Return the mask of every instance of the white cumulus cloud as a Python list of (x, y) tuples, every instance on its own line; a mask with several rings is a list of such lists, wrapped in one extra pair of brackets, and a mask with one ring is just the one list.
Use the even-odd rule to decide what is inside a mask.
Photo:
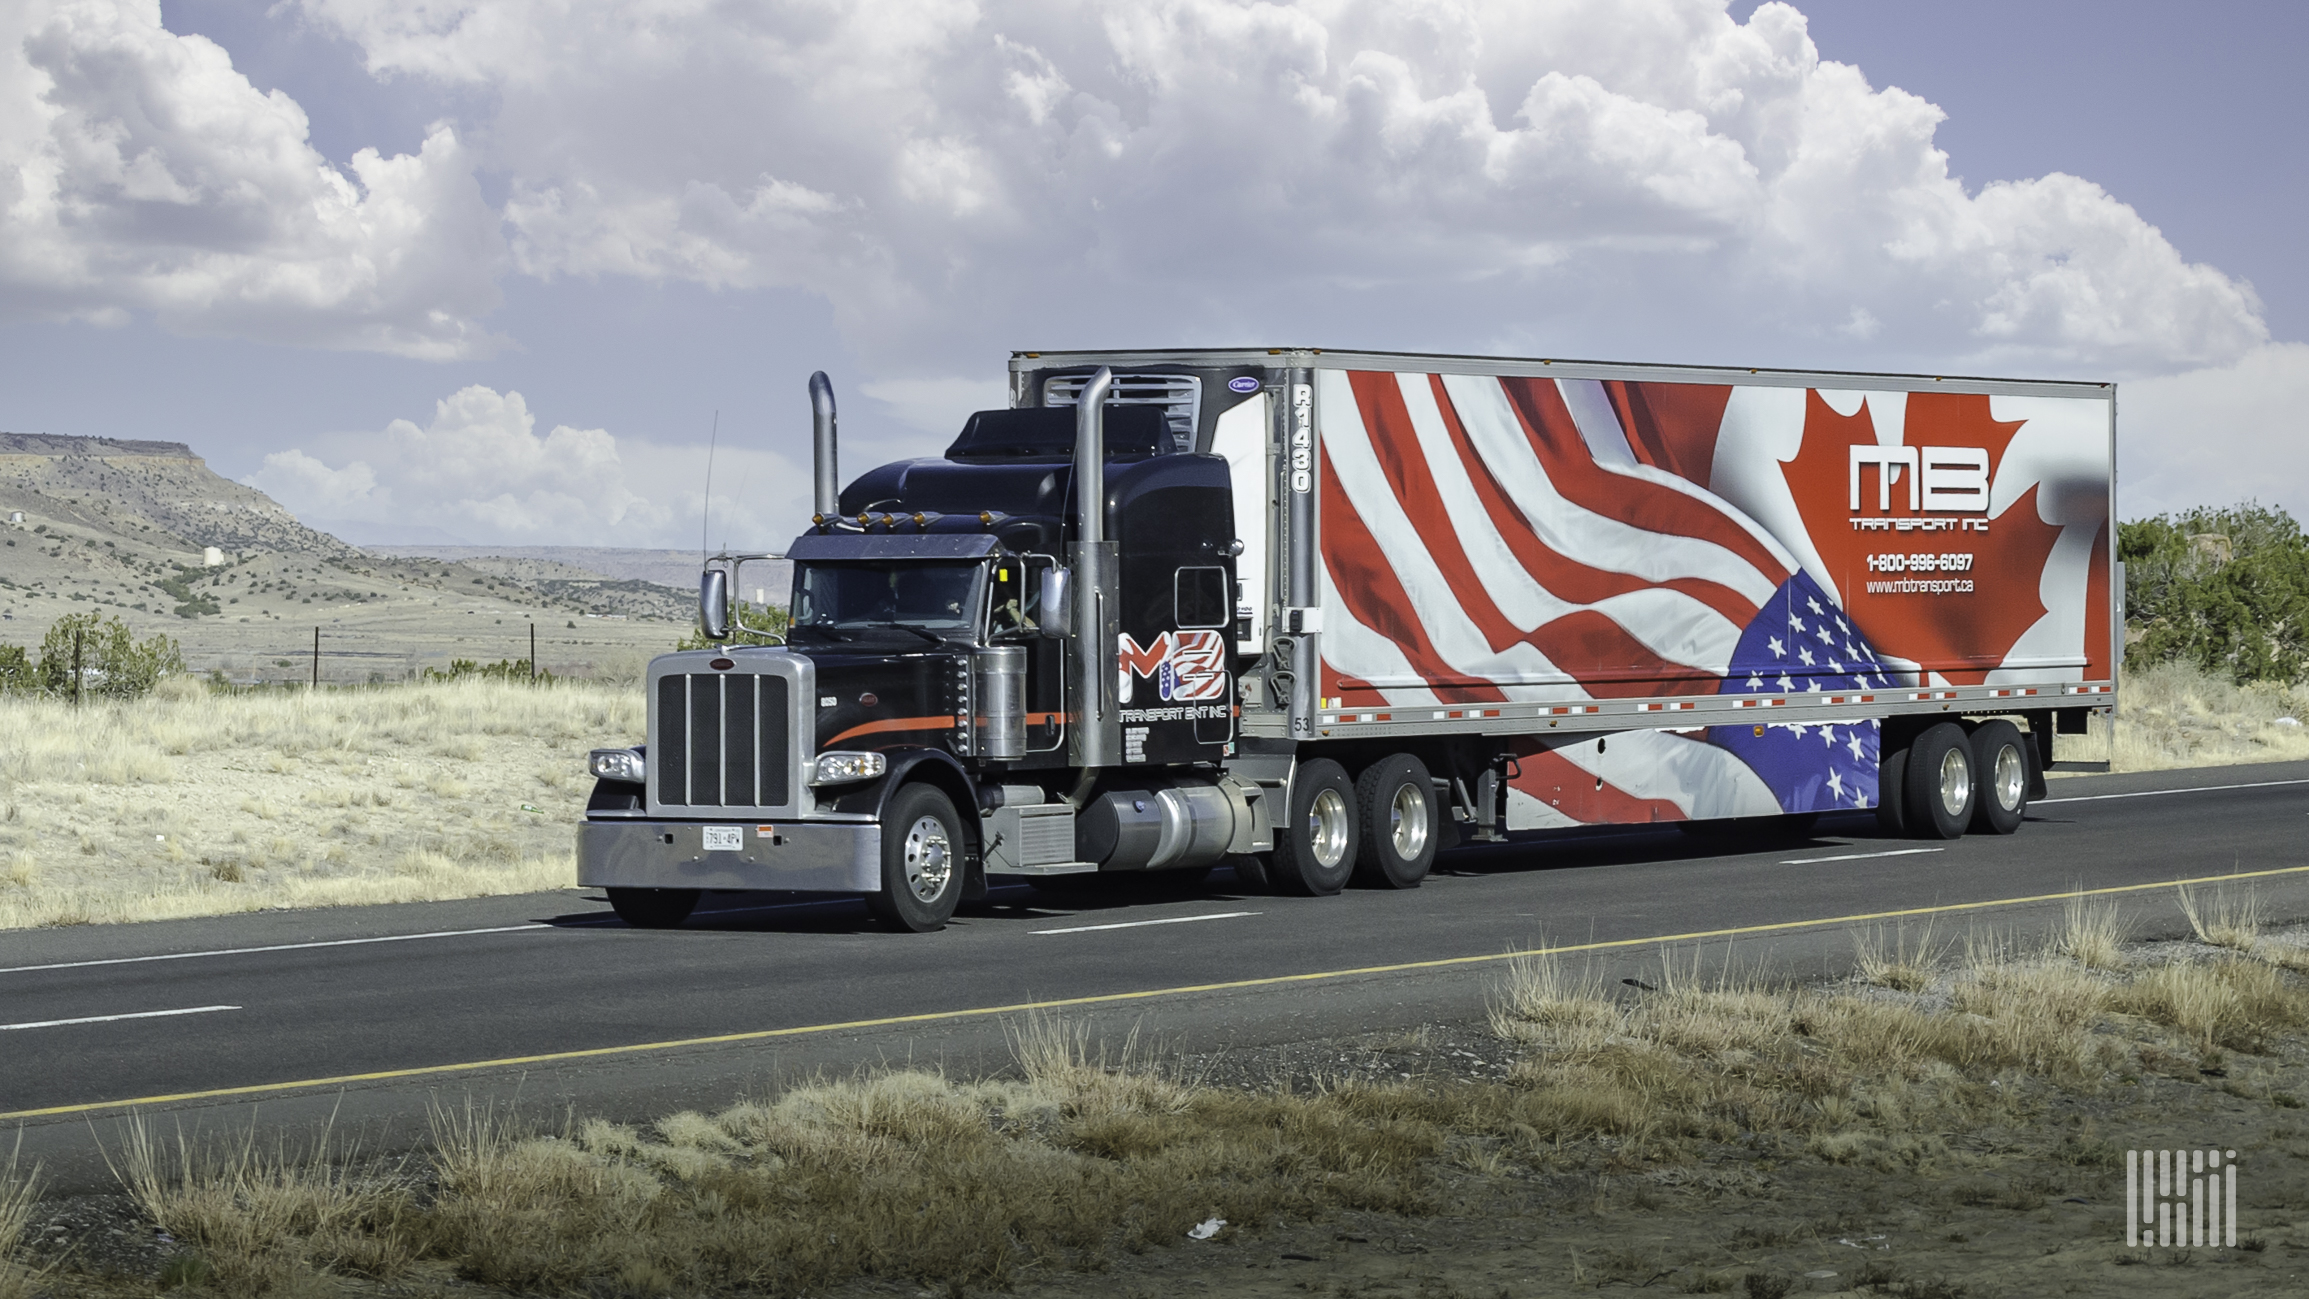
[(17, 0), (0, 8), (0, 319), (76, 318), (111, 322), (146, 311), (175, 330), (437, 358), (469, 355), (491, 343), (480, 321), (499, 302), (494, 273), (504, 254), (500, 224), (473, 177), (474, 157), (451, 124), (436, 125), (417, 154), (386, 157), (365, 148), (340, 172), (309, 145), (306, 112), (285, 94), (258, 92), (213, 41), (167, 32), (156, 0)]
[[(1798, 6), (1767, 2), (1736, 22), (1725, 0), (814, 0), (735, 5), (677, 0), (284, 0), (276, 15), (352, 41), (381, 95), (446, 90), (473, 115), (435, 125), (417, 152), (332, 165), (309, 144), (305, 105), (255, 88), (212, 41), (167, 32), (155, 0), (23, 0), (0, 8), (0, 319), (154, 317), (178, 331), (447, 359), (487, 350), (486, 320), (505, 278), (621, 277), (821, 295), (870, 394), (932, 438), (996, 389), (1002, 348), (1283, 344), (2125, 379), (2130, 502), (2167, 501), (2162, 481), (2239, 495), (2187, 454), (2210, 403), (2245, 451), (2297, 436), (2298, 350), (2271, 339), (2250, 285), (2187, 257), (2117, 194), (2065, 173), (1971, 186), (1935, 141), (1941, 109), (1819, 49)], [(315, 508), (414, 510), (489, 537), (541, 536), (573, 519), (682, 541), (701, 504), (687, 453), (561, 428), (539, 438), (508, 395), (468, 388), (425, 430), (398, 421), (378, 437), (462, 468), (424, 483), (406, 456), (319, 440), (269, 461), (260, 478)], [(492, 415), (463, 409), (475, 391), (499, 403)]]
[(373, 536), (448, 537), (479, 544), (571, 544), (611, 546), (780, 548), (808, 503), (807, 469), (750, 445), (717, 447), (713, 452), (711, 516), (705, 515), (709, 448), (702, 446), (661, 446), (639, 439), (619, 439), (604, 430), (557, 426), (541, 436), (524, 396), (473, 384), (439, 401), (428, 425), (395, 419), (379, 433), (336, 441), (358, 448), (338, 461), (297, 448), (269, 455), (248, 481), (315, 526)]
[(791, 286), (826, 295), (848, 340), (888, 377), (952, 378), (996, 347), (1263, 341), (1499, 349), (1777, 363), (1936, 365), (2033, 372), (2152, 373), (2231, 362), (2267, 337), (2251, 288), (2184, 257), (2134, 210), (2087, 180), (2059, 174), (1967, 190), (1934, 142), (1940, 109), (1821, 55), (1796, 7), (1770, 2), (1736, 23), (1721, 0), (1110, 0), (872, 0), (729, 7), (685, 0), (298, 0), (304, 12), (358, 44), (374, 73), (492, 91), (489, 161), (512, 179), (504, 215), (518, 265), (534, 276), (632, 274), (730, 287)]

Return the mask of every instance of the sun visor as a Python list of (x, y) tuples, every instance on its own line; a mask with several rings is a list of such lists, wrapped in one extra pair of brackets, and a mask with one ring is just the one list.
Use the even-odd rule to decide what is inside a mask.
[(998, 538), (986, 533), (928, 533), (906, 534), (872, 533), (809, 533), (796, 538), (787, 549), (786, 558), (797, 563), (850, 560), (966, 560), (984, 557), (998, 552)]

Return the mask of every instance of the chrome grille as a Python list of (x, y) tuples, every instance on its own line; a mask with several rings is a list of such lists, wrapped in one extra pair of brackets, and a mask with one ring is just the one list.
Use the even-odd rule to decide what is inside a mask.
[(655, 738), (648, 765), (655, 803), (671, 806), (745, 808), (779, 807), (789, 803), (791, 761), (789, 683), (784, 676), (733, 672), (664, 675), (656, 683)]

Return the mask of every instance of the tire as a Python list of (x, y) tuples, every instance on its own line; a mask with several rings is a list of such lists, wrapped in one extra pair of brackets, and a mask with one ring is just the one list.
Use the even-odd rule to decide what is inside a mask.
[(882, 825), (882, 890), (864, 897), (869, 910), (888, 927), (899, 932), (930, 932), (942, 928), (955, 912), (965, 885), (967, 841), (962, 823), (949, 798), (932, 784), (912, 783), (901, 787), (885, 807)]
[(604, 889), (614, 912), (630, 927), (656, 929), (678, 927), (692, 913), (701, 896), (701, 890), (611, 887)]
[(1880, 758), (1878, 800), (1876, 815), (1881, 831), (1889, 836), (1905, 837), (1907, 832), (1905, 815), (1906, 801), (1905, 783), (1909, 749), (1905, 746), (1882, 753)]
[(1290, 786), (1290, 814), (1285, 824), (1277, 829), (1269, 869), (1270, 882), (1278, 893), (1301, 896), (1325, 896), (1337, 894), (1351, 876), (1357, 856), (1358, 822), (1355, 787), (1340, 764), (1328, 758), (1300, 763)]
[(1974, 764), (1970, 739), (1960, 725), (1944, 721), (1925, 730), (1910, 746), (1905, 777), (1905, 824), (1911, 837), (1927, 839), (1953, 839), (1962, 835), (1971, 821), (1975, 800)]
[(1977, 727), (1969, 738), (1975, 776), (1975, 805), (1969, 828), (1971, 832), (2006, 835), (2016, 832), (2025, 817), (2029, 780), (2029, 763), (2023, 735), (2008, 721), (1990, 720)]
[(1429, 874), (1439, 847), (1441, 817), (1428, 768), (1416, 755), (1396, 754), (1380, 761), (1364, 771), (1355, 784), (1356, 804), (1360, 810), (1359, 843), (1352, 874), (1355, 883), (1366, 888), (1415, 889)]

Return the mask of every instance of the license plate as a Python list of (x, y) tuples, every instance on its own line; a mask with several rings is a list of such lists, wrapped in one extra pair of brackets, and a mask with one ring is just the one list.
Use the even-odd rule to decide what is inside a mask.
[(702, 826), (703, 850), (708, 852), (721, 851), (743, 851), (743, 827), (733, 826)]

